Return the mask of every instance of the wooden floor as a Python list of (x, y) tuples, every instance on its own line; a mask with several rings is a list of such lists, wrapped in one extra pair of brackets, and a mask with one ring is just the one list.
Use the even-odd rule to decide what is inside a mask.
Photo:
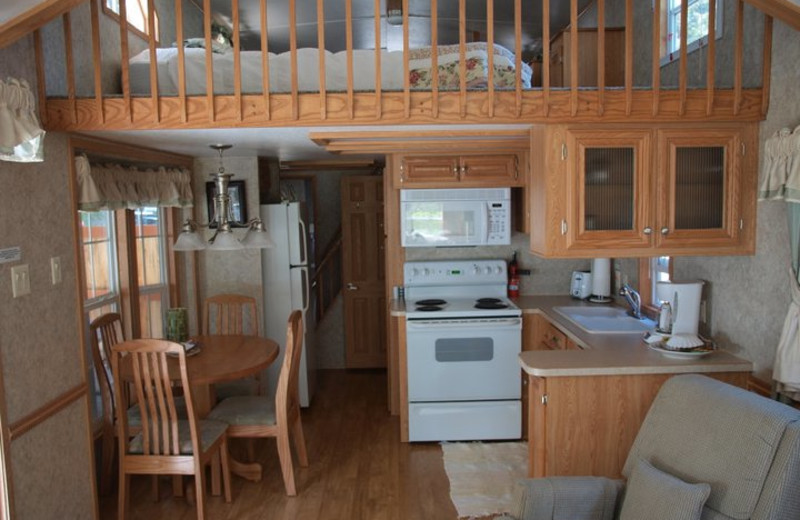
[[(308, 468), (296, 468), (298, 497), (285, 496), (274, 439), (257, 442), (257, 458), (264, 466), (264, 477), (260, 483), (252, 483), (237, 477), (232, 478), (233, 502), (227, 505), (221, 497), (207, 497), (208, 519), (332, 520), (383, 519), (409, 520), (416, 519), (456, 520), (457, 513), (449, 497), (449, 483), (444, 470), (441, 448), (438, 443), (404, 444), (399, 442), (399, 420), (387, 412), (386, 373), (379, 371), (319, 371), (318, 384), (311, 407), (302, 411), (310, 464)], [(162, 480), (160, 501), (154, 503), (149, 477), (133, 477), (130, 519), (163, 519), (179, 520), (196, 518), (196, 511), (184, 499), (172, 497), (170, 480)], [(116, 496), (100, 499), (101, 519), (116, 519)]]

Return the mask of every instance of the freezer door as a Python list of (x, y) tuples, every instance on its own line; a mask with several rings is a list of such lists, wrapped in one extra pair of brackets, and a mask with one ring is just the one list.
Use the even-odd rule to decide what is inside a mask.
[(308, 232), (305, 220), (305, 205), (299, 202), (287, 203), (287, 219), (289, 246), (290, 265), (306, 265), (308, 262)]

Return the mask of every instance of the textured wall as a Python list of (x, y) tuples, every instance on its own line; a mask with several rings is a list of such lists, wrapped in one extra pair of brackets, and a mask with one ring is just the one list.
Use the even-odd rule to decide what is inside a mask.
[[(785, 208), (782, 202), (758, 202), (757, 252), (753, 257), (737, 257), (682, 258), (675, 261), (675, 278), (699, 278), (707, 281), (706, 293), (709, 299), (709, 315), (711, 332), (723, 348), (753, 361), (757, 376), (770, 380), (775, 352), (790, 299), (788, 272), (790, 258)], [(767, 119), (760, 125), (761, 153), (765, 139), (782, 127), (795, 128), (800, 122), (800, 97), (797, 92), (797, 83), (800, 76), (800, 38), (798, 32), (776, 20), (774, 31), (771, 101)]]
[[(30, 164), (0, 162), (0, 180), (4, 188), (0, 191), (0, 248), (21, 247), (22, 261), (0, 264), (0, 359), (2, 366), (7, 419), (12, 423), (33, 412), (85, 380), (78, 326), (80, 313), (76, 306), (78, 289), (74, 256), (73, 216), (68, 180), (67, 137), (63, 134), (48, 134), (44, 141), (45, 162)], [(94, 518), (94, 502), (86, 400), (79, 400), (17, 439), (10, 446), (11, 486), (17, 518), (85, 518)], [(25, 78), (36, 88), (32, 40), (29, 36), (0, 51), (0, 70), (6, 75)], [(10, 267), (22, 263), (30, 265), (31, 294), (12, 299)], [(64, 282), (52, 286), (50, 279), (50, 257), (60, 256)]]

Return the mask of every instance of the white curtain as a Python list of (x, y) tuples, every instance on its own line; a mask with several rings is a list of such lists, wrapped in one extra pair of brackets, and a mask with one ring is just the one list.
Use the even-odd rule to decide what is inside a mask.
[(115, 164), (91, 164), (86, 156), (80, 155), (75, 157), (75, 164), (79, 193), (78, 209), (86, 211), (128, 209), (133, 209), (144, 206), (175, 207), (193, 207), (193, 195), (191, 185), (191, 172), (187, 169), (169, 169), (162, 167), (155, 169), (143, 169)]
[(43, 141), (45, 132), (40, 126), (35, 113), (35, 106), (34, 97), (27, 82), (13, 78), (8, 78), (5, 82), (0, 79), (0, 160), (20, 162), (43, 162)]
[(793, 130), (784, 128), (776, 132), (765, 143), (764, 158), (762, 169), (762, 181), (759, 194), (759, 200), (783, 200), (787, 202), (787, 212), (792, 262), (788, 270), (792, 296), (777, 350), (773, 370), (773, 377), (777, 384), (778, 394), (800, 401), (800, 280), (798, 276), (800, 272), (800, 126)]

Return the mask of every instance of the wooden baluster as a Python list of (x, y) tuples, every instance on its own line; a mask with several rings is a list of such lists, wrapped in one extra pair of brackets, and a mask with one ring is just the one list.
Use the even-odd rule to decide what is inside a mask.
[(679, 115), (684, 115), (686, 106), (687, 78), (687, 48), (688, 2), (682, 2), (680, 20), (681, 20), (680, 43), (680, 55), (679, 78)]
[(515, 0), (514, 6), (515, 18), (514, 22), (515, 28), (515, 65), (516, 69), (515, 78), (515, 114), (518, 119), (521, 115), (522, 105), (522, 61), (521, 56), (522, 52), (521, 35), (521, 0)]
[(215, 103), (214, 92), (213, 69), (213, 61), (211, 37), (211, 9), (210, 0), (204, 0), (203, 8), (204, 18), (205, 55), (206, 65), (206, 98), (207, 102), (208, 118), (210, 122), (215, 121)]
[(626, 7), (625, 54), (625, 85), (626, 107), (626, 115), (630, 115), (632, 111), (633, 83), (633, 44), (634, 22), (634, 11), (633, 0), (626, 0)]
[(408, 25), (409, 21), (408, 12), (408, 0), (402, 0), (403, 32), (403, 59), (404, 63), (403, 67), (404, 75), (404, 118), (410, 118), (410, 78), (409, 55), (409, 29)]
[(466, 115), (466, 99), (467, 95), (466, 90), (466, 66), (465, 62), (466, 58), (466, 52), (465, 48), (466, 42), (466, 12), (465, 0), (459, 0), (459, 86), (460, 94), (459, 98), (460, 106), (460, 115), (463, 119)]
[(232, 0), (231, 4), (233, 31), (234, 75), (234, 95), (237, 108), (237, 117), (240, 122), (243, 120), (242, 87), (241, 67), (240, 26), (239, 0)]
[(542, 31), (543, 58), (542, 65), (542, 111), (545, 118), (549, 115), (550, 73), (550, 30), (549, 26), (550, 14), (550, 0), (542, 0), (542, 24), (543, 22)]
[(602, 115), (604, 111), (605, 77), (605, 52), (606, 48), (605, 41), (605, 0), (597, 0), (597, 82), (597, 99), (598, 101), (597, 114)]
[[(268, 47), (267, 3), (267, 0), (260, 0), (260, 19), (261, 39), (260, 43), (261, 47), (262, 81), (262, 93), (264, 105), (264, 113), (266, 121), (271, 119), (269, 68)], [(320, 81), (324, 84), (324, 74)], [(318, 5), (322, 2), (319, 0)], [(324, 45), (319, 46), (324, 48)]]
[(488, 84), (488, 115), (491, 119), (494, 115), (495, 93), (494, 76), (494, 0), (486, 0), (487, 20), (487, 44), (488, 62), (487, 66)]
[(154, 123), (160, 123), (160, 118), (159, 96), (158, 87), (158, 80), (157, 57), (156, 46), (155, 9), (153, 0), (147, 0), (148, 20), (148, 45), (150, 61), (149, 68), (150, 79), (151, 101)]
[(347, 102), (349, 119), (354, 119), (354, 87), (353, 64), (352, 12), (352, 0), (345, 0), (346, 38), (347, 75)]
[(133, 120), (132, 101), (130, 91), (129, 51), (128, 38), (128, 26), (127, 19), (126, 2), (119, 2), (120, 32), (120, 47), (122, 84), (123, 98), (127, 116), (132, 123)]
[(706, 80), (707, 97), (706, 104), (706, 114), (711, 115), (713, 111), (715, 88), (715, 53), (716, 31), (716, 0), (709, 0), (708, 40), (707, 57)]
[(291, 103), (292, 119), (296, 121), (299, 117), (298, 76), (297, 45), (296, 10), (296, 0), (289, 0), (289, 19), (290, 51), (291, 83)]
[(742, 102), (743, 62), (743, 34), (744, 0), (738, 0), (737, 4), (736, 15), (735, 49), (734, 58), (734, 99), (733, 114), (738, 115), (740, 111)]
[(570, 0), (570, 37), (571, 41), (570, 56), (570, 112), (573, 117), (577, 114), (578, 106), (578, 86), (579, 80), (578, 76), (579, 72), (578, 61), (579, 38), (578, 33), (578, 15), (577, 0)]
[(62, 15), (63, 23), (63, 29), (65, 48), (65, 61), (67, 80), (67, 93), (70, 104), (73, 122), (77, 123), (77, 111), (76, 92), (74, 66), (74, 55), (72, 41), (72, 37), (71, 16), (69, 11)]
[(178, 94), (180, 102), (181, 114), (181, 122), (188, 122), (188, 113), (186, 95), (185, 55), (185, 50), (183, 44), (184, 39), (183, 22), (183, 0), (175, 0), (176, 30), (176, 42), (178, 42), (177, 50), (178, 58)]
[(660, 74), (661, 66), (660, 62), (661, 52), (661, 22), (662, 0), (654, 0), (653, 14), (652, 47), (652, 116), (658, 115), (660, 108)]
[(97, 110), (101, 123), (105, 123), (105, 116), (103, 100), (102, 83), (102, 64), (99, 21), (99, 6), (97, 0), (92, 0), (89, 6), (91, 19), (93, 64), (94, 70), (94, 79), (95, 101), (97, 105)]
[(381, 55), (381, 0), (374, 0), (374, 30), (375, 34), (374, 53), (375, 77), (374, 81), (375, 101), (375, 119), (380, 121), (382, 113), (382, 78)]
[(431, 103), (432, 116), (437, 119), (439, 110), (439, 82), (438, 49), (438, 4), (437, 0), (431, 0), (431, 79), (432, 83), (431, 88), (431, 94), (432, 98)]
[(765, 15), (764, 26), (764, 36), (762, 66), (762, 95), (761, 112), (763, 117), (766, 117), (769, 106), (770, 100), (771, 70), (772, 43), (773, 39), (773, 19), (770, 15)]
[(41, 31), (40, 29), (36, 29), (33, 34), (34, 50), (36, 65), (36, 72), (38, 92), (38, 101), (40, 118), (42, 125), (46, 126), (47, 117), (47, 113), (45, 109), (46, 105), (47, 107), (45, 61), (43, 50), (43, 45)]

